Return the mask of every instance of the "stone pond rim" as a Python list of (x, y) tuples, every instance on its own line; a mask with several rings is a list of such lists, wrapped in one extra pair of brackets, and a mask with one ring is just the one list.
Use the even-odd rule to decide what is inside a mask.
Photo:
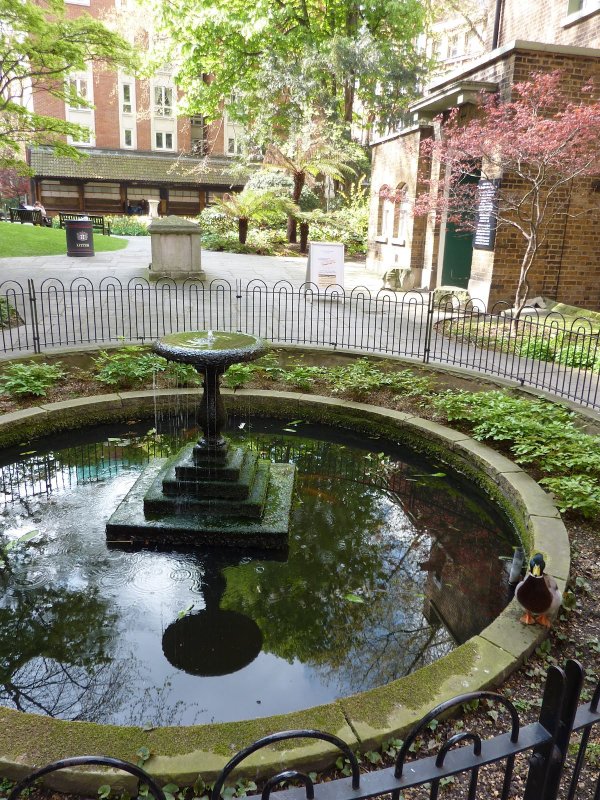
[[(539, 643), (546, 633), (536, 626), (521, 626), (516, 601), (512, 602), (486, 629), (444, 658), (412, 674), (384, 686), (323, 705), (275, 717), (183, 728), (165, 727), (146, 732), (140, 728), (58, 720), (0, 707), (0, 773), (14, 779), (53, 759), (87, 753), (104, 753), (135, 762), (137, 749), (148, 746), (153, 755), (144, 767), (159, 780), (185, 785), (193, 783), (199, 772), (210, 781), (236, 751), (268, 732), (293, 728), (316, 728), (337, 734), (355, 748), (374, 749), (385, 739), (401, 735), (437, 703), (461, 693), (499, 685)], [(405, 413), (354, 402), (306, 394), (252, 390), (222, 391), (229, 410), (245, 410), (250, 401), (256, 414), (290, 419), (289, 415), (391, 437), (435, 456), (488, 487), (493, 497), (507, 509), (527, 546), (545, 552), (549, 570), (563, 588), (569, 573), (568, 537), (558, 511), (547, 493), (514, 462), (457, 430)], [(168, 405), (175, 394), (198, 396), (198, 390), (128, 392), (44, 404), (0, 417), (0, 441), (3, 448), (62, 430), (152, 415), (156, 404)], [(281, 749), (262, 750), (249, 758), (242, 774), (254, 776), (259, 771), (270, 774), (290, 765), (317, 769), (333, 764), (339, 751), (323, 743), (299, 740)], [(121, 775), (92, 770), (83, 772), (68, 770), (54, 775), (48, 785), (60, 790), (94, 794), (100, 785), (108, 783), (134, 790), (133, 783)]]

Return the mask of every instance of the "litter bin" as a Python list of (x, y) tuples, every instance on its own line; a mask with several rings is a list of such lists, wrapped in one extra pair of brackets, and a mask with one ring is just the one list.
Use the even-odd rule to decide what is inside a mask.
[(65, 222), (67, 249), (67, 256), (76, 257), (81, 257), (94, 256), (93, 229), (92, 222), (85, 219), (71, 220)]

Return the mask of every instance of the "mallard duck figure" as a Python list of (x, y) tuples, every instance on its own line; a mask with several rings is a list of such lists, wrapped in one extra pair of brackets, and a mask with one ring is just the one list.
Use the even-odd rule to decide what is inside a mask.
[(520, 620), (523, 624), (533, 624), (538, 623), (547, 627), (551, 627), (550, 617), (558, 610), (562, 601), (562, 595), (554, 578), (544, 573), (546, 564), (541, 553), (537, 553), (531, 559), (529, 564), (530, 570), (526, 577), (516, 586), (515, 593), (516, 598), (525, 611)]

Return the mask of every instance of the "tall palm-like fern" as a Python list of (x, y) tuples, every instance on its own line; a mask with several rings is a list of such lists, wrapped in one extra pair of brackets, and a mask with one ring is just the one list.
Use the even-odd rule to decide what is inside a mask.
[(235, 194), (225, 194), (222, 199), (217, 199), (215, 203), (222, 213), (231, 218), (237, 220), (239, 241), (242, 244), (246, 244), (249, 222), (264, 222), (268, 221), (278, 214), (288, 214), (295, 213), (298, 209), (292, 201), (270, 192), (259, 191), (251, 188), (245, 188), (242, 192)]
[[(302, 190), (309, 177), (316, 178), (319, 174), (338, 181), (357, 173), (353, 165), (357, 158), (357, 145), (343, 140), (333, 140), (322, 126), (312, 123), (283, 147), (272, 144), (267, 147), (262, 167), (282, 170), (293, 178), (292, 202), (298, 204)], [(296, 242), (296, 219), (291, 215), (288, 215), (288, 242)]]

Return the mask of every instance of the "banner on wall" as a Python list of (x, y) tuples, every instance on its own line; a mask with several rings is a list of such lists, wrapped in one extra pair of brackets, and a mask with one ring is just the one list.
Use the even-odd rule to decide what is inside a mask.
[(345, 247), (343, 243), (318, 242), (310, 242), (306, 275), (306, 282), (315, 284), (319, 290), (324, 289), (332, 285), (338, 285), (343, 288), (344, 284), (344, 265)]

